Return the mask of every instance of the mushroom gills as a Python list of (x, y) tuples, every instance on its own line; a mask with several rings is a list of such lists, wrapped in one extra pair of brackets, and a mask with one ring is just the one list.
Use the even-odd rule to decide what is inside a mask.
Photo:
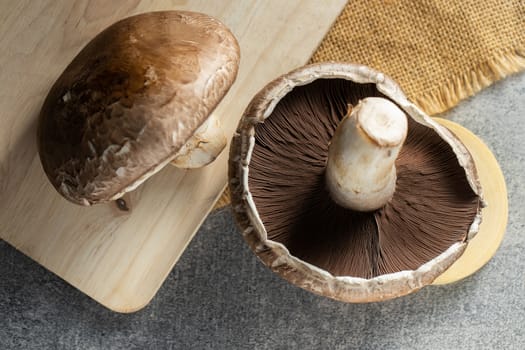
[(342, 207), (333, 200), (326, 183), (325, 174), (330, 142), (340, 122), (347, 113), (349, 105), (356, 106), (360, 100), (369, 97), (387, 98), (377, 90), (374, 84), (361, 84), (341, 79), (320, 79), (305, 86), (296, 87), (279, 102), (269, 117), (255, 127), (255, 144), (253, 150), (248, 181), (250, 191), (269, 239), (281, 243), (296, 257), (336, 275), (369, 278), (404, 270), (413, 270), (439, 255), (455, 243), (465, 241), (470, 226), (479, 209), (480, 199), (472, 190), (452, 148), (435, 131), (408, 118), (408, 134), (395, 162), (397, 180), (394, 195), (385, 205), (376, 210), (364, 212)]

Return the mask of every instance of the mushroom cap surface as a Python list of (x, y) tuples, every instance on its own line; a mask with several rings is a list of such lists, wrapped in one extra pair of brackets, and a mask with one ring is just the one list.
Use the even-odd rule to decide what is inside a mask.
[(140, 14), (118, 21), (100, 33), (81, 50), (53, 85), (46, 98), (40, 113), (37, 140), (40, 157), (44, 170), (54, 187), (67, 199), (77, 204), (88, 205), (113, 200), (132, 190), (171, 161), (196, 130), (205, 122), (235, 80), (239, 64), (240, 50), (234, 35), (219, 21), (204, 14), (181, 11), (166, 11)]
[[(242, 117), (230, 147), (229, 182), (233, 211), (244, 238), (255, 253), (269, 268), (292, 283), (312, 292), (346, 302), (367, 302), (384, 300), (408, 294), (428, 285), (460, 257), (469, 241), (478, 231), (483, 203), (481, 189), (472, 157), (462, 143), (449, 131), (427, 116), (406, 98), (397, 84), (385, 75), (365, 66), (339, 63), (322, 63), (299, 68), (271, 82), (255, 96)], [(407, 114), (409, 125), (406, 150), (400, 153), (398, 168), (398, 183), (406, 188), (411, 186), (425, 190), (425, 186), (405, 175), (414, 172), (413, 168), (405, 167), (403, 162), (411, 162), (410, 148), (419, 147), (420, 141), (428, 136), (438, 140), (438, 152), (446, 153), (443, 159), (451, 157), (456, 169), (446, 176), (457, 176), (444, 180), (445, 192), (455, 189), (456, 183), (462, 186), (459, 200), (469, 203), (466, 222), (457, 232), (446, 232), (448, 226), (441, 227), (444, 236), (450, 236), (440, 243), (440, 247), (431, 253), (432, 257), (420, 263), (421, 257), (414, 261), (396, 262), (396, 256), (379, 256), (384, 266), (373, 257), (365, 256), (373, 261), (377, 270), (367, 271), (366, 276), (355, 275), (346, 271), (361, 271), (360, 262), (342, 248), (340, 253), (347, 261), (347, 266), (333, 268), (332, 259), (320, 256), (324, 251), (336, 252), (346, 243), (356, 244), (356, 252), (369, 242), (357, 236), (348, 238), (336, 237), (335, 244), (325, 246), (325, 241), (333, 238), (330, 231), (338, 226), (329, 220), (331, 213), (343, 217), (343, 223), (365, 227), (359, 234), (367, 231), (365, 216), (370, 214), (377, 224), (393, 216), (404, 216), (390, 209), (414, 207), (409, 209), (411, 213), (430, 213), (434, 218), (438, 215), (450, 215), (450, 221), (465, 213), (433, 213), (432, 203), (417, 202), (418, 194), (413, 195), (415, 203), (405, 202), (406, 197), (393, 195), (392, 204), (372, 213), (348, 212), (332, 203), (319, 207), (318, 202), (329, 201), (327, 190), (323, 189), (322, 172), (326, 160), (313, 155), (318, 147), (313, 139), (325, 137), (329, 141), (331, 135), (323, 135), (344, 116), (344, 111), (337, 112), (347, 101), (330, 101), (325, 99), (329, 92), (316, 94), (309, 102), (320, 101), (323, 109), (335, 115), (332, 121), (321, 119), (321, 125), (308, 129), (306, 125), (312, 121), (305, 117), (310, 107), (301, 112), (288, 103), (288, 96), (306, 94), (308, 86), (318, 86), (327, 91), (340, 89), (329, 82), (345, 81), (361, 95), (369, 94), (389, 99)], [(287, 203), (297, 204), (296, 198), (303, 198), (302, 203), (315, 209), (300, 212), (301, 217), (289, 219)], [(386, 227), (389, 235), (380, 237), (396, 240), (402, 228)], [(439, 223), (428, 220), (413, 225), (412, 229), (421, 225), (422, 232)], [(302, 183), (301, 188), (292, 193), (285, 193), (293, 182)], [(300, 156), (290, 153), (287, 147), (311, 151)], [(270, 121), (278, 115), (287, 131)], [(284, 237), (287, 229), (294, 230), (295, 237)], [(283, 159), (287, 157), (297, 162), (297, 167), (292, 167), (288, 161)], [(433, 195), (432, 188), (428, 188), (420, 196)], [(310, 218), (317, 216), (329, 219), (319, 222)], [(307, 171), (318, 174), (310, 177), (300, 174)], [(431, 169), (423, 167), (420, 172), (424, 175)], [(272, 146), (279, 148), (278, 154), (273, 154)], [(268, 159), (267, 163), (254, 166), (263, 159)], [(287, 141), (286, 131), (294, 136)], [(442, 195), (446, 197), (447, 193), (437, 193), (437, 200)], [(308, 240), (309, 247), (304, 248), (304, 243)], [(327, 153), (327, 146), (320, 153)], [(404, 234), (418, 234), (412, 231)], [(312, 130), (317, 134), (307, 134)]]

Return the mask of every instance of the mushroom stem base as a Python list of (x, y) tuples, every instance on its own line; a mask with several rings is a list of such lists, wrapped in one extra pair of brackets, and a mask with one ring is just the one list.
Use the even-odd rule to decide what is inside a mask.
[(226, 146), (227, 140), (222, 129), (220, 121), (213, 115), (208, 118), (208, 120), (198, 128), (194, 134), (181, 149), (174, 160), (170, 163), (179, 168), (190, 169), (203, 167), (214, 161)]
[(406, 115), (395, 104), (384, 98), (378, 97), (369, 97), (361, 100), (342, 120), (336, 130), (330, 144), (326, 169), (326, 183), (333, 200), (340, 205), (346, 208), (359, 211), (372, 211), (383, 207), (393, 196), (396, 183), (396, 173), (395, 162), (407, 134), (407, 122)]

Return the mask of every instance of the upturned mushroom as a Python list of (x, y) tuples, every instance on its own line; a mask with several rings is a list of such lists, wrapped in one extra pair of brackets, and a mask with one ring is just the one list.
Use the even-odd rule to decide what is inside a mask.
[(214, 160), (226, 145), (226, 138), (212, 112), (234, 82), (238, 69), (240, 52), (238, 44), (232, 33), (219, 21), (204, 14), (180, 11), (166, 11), (141, 14), (121, 20), (104, 30), (88, 43), (72, 61), (54, 84), (46, 98), (40, 113), (37, 139), (39, 154), (44, 170), (54, 187), (67, 199), (77, 204), (88, 205), (116, 200), (135, 188), (170, 162), (181, 168), (194, 168), (203, 166)]
[(271, 82), (255, 96), (245, 111), (231, 145), (229, 171), (233, 210), (243, 235), (250, 247), (267, 266), (292, 283), (315, 293), (348, 302), (367, 302), (385, 300), (413, 292), (429, 284), (461, 256), (469, 241), (477, 233), (481, 218), (481, 209), (484, 205), (473, 159), (465, 147), (450, 131), (427, 116), (406, 98), (396, 83), (384, 74), (364, 66), (350, 64), (322, 63), (300, 68)]

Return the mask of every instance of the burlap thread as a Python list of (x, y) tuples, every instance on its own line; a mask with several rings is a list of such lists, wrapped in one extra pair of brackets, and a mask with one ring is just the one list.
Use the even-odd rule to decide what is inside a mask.
[[(438, 0), (353, 0), (348, 3), (312, 57), (310, 62), (337, 61), (365, 64), (385, 73), (397, 81), (410, 99), (430, 115), (441, 113), (451, 108), (461, 101), (502, 78), (525, 69), (525, 0), (466, 0), (460, 1)], [(227, 190), (216, 204), (216, 208), (229, 204), (229, 196)]]

